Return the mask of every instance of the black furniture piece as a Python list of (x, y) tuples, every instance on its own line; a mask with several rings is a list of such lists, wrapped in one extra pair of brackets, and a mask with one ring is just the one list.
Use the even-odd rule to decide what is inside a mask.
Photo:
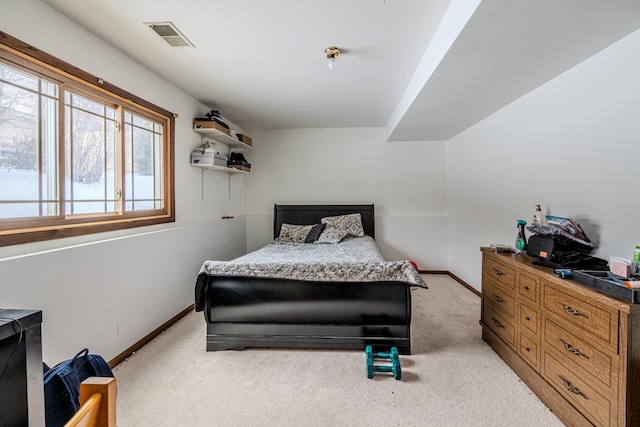
[(41, 334), (42, 311), (36, 310), (0, 309), (0, 375), (0, 426), (43, 426), (45, 422), (44, 407), (43, 374)]
[[(316, 282), (263, 278), (229, 277), (218, 277), (202, 274), (197, 277), (196, 292), (196, 310), (202, 310), (207, 324), (207, 351), (257, 347), (326, 348), (363, 350), (368, 345), (381, 350), (395, 346), (401, 354), (410, 354), (411, 297), (409, 284), (397, 282)], [(365, 234), (375, 238), (374, 205), (275, 205), (274, 207), (274, 237), (278, 237), (282, 223), (302, 225), (318, 224), (323, 217), (360, 213)]]

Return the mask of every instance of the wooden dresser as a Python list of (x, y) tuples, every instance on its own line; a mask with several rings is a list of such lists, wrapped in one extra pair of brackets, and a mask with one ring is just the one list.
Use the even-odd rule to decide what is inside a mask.
[(532, 266), (532, 258), (522, 255), (496, 253), (487, 248), (482, 248), (483, 260), (481, 325), (483, 338), (557, 416), (568, 426), (640, 426), (640, 304), (633, 304), (598, 292), (571, 280), (560, 279), (551, 268)]

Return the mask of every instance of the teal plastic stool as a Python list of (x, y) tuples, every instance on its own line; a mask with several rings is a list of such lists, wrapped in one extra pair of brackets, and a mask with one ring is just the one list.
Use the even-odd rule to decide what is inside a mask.
[[(401, 380), (401, 368), (398, 351), (396, 347), (391, 347), (390, 352), (373, 352), (372, 346), (368, 345), (365, 349), (367, 360), (367, 377), (371, 379), (373, 378), (375, 372), (391, 372), (396, 380)], [(374, 365), (374, 359), (382, 359), (390, 362), (392, 365)]]

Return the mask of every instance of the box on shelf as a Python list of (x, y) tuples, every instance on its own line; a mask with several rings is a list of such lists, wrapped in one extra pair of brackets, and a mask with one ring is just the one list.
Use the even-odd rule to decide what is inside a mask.
[(196, 151), (191, 153), (191, 163), (196, 164), (202, 164), (222, 166), (227, 166), (227, 157), (217, 153), (211, 152), (200, 152)]
[(229, 164), (228, 165), (229, 168), (237, 169), (242, 171), (249, 172), (251, 171), (251, 168), (243, 165)]
[(204, 120), (194, 119), (194, 129), (215, 129), (227, 135), (228, 135), (228, 129), (221, 124), (216, 121), (208, 120)]
[(217, 117), (197, 117), (193, 120), (200, 121), (208, 122), (212, 121), (217, 123), (223, 126), (224, 128), (229, 129), (229, 125), (224, 121), (221, 119)]
[(228, 159), (228, 157), (223, 155), (219, 154), (216, 153), (214, 156), (214, 165), (222, 166), (226, 166)]
[(241, 166), (249, 168), (251, 168), (251, 164), (245, 160), (235, 159), (233, 157), (227, 161), (227, 165), (231, 167), (232, 166)]
[(238, 134), (237, 136), (239, 141), (240, 141), (249, 146), (252, 146), (252, 140), (249, 136), (242, 134)]

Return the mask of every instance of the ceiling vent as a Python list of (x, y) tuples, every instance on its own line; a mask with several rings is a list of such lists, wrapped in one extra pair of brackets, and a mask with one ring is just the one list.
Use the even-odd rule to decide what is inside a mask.
[(195, 47), (177, 28), (172, 22), (145, 22), (144, 24), (146, 25), (154, 31), (161, 37), (170, 45), (173, 47)]

